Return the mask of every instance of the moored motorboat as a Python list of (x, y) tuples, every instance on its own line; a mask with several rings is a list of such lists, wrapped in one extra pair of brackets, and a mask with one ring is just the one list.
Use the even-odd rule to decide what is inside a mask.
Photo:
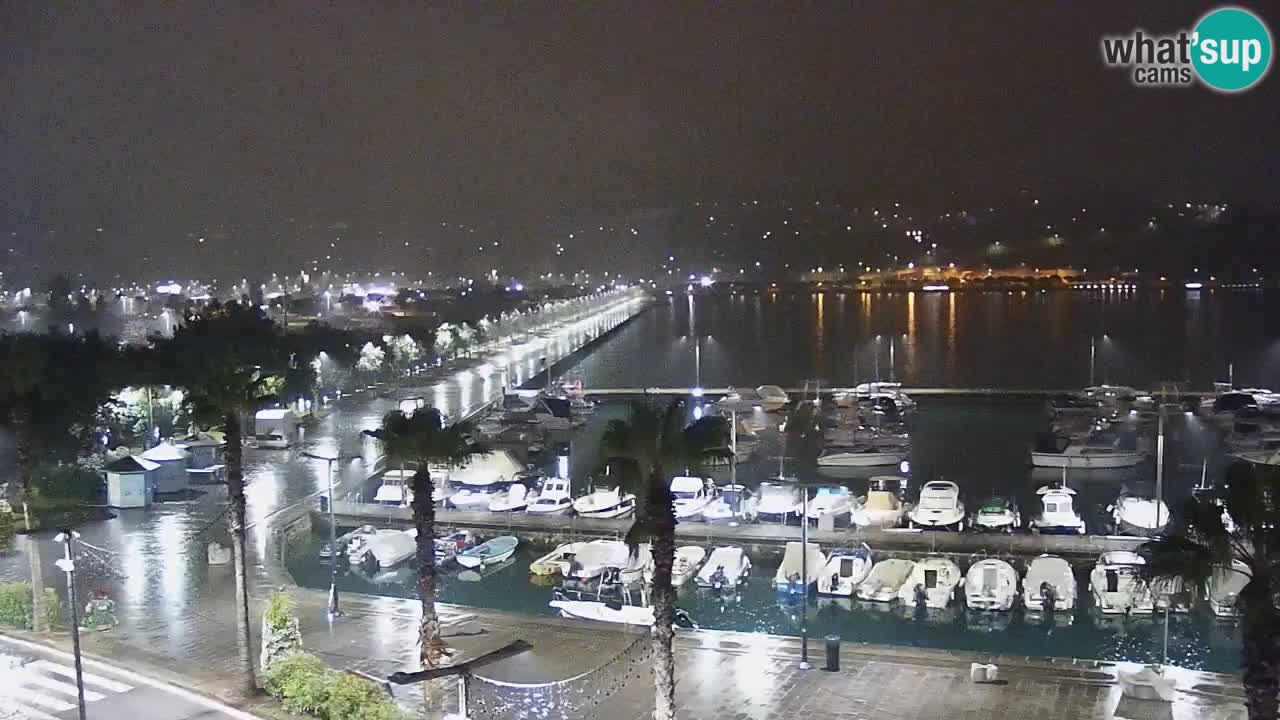
[(965, 575), (964, 585), (966, 606), (971, 610), (1005, 612), (1010, 610), (1018, 596), (1018, 574), (1009, 563), (996, 558), (985, 558), (971, 565)]
[(1206, 596), (1210, 608), (1214, 615), (1223, 618), (1237, 617), (1242, 610), (1237, 604), (1239, 596), (1251, 579), (1249, 567), (1241, 561), (1233, 560), (1231, 569), (1219, 568), (1206, 581)]
[(499, 536), (458, 553), (455, 559), (462, 567), (473, 568), (500, 563), (512, 557), (519, 542), (518, 538), (511, 536)]
[(817, 580), (817, 591), (821, 595), (852, 597), (860, 584), (866, 579), (874, 565), (870, 548), (864, 542), (860, 547), (850, 550), (836, 550), (831, 553)]
[(441, 567), (455, 559), (456, 555), (475, 544), (474, 534), (469, 530), (459, 530), (434, 538), (434, 554), (437, 567)]
[(576, 556), (587, 543), (583, 542), (572, 542), (559, 545), (555, 549), (531, 563), (529, 568), (530, 574), (542, 576), (561, 574), (566, 574), (570, 565)]
[(991, 497), (982, 503), (974, 514), (970, 524), (977, 531), (986, 531), (1011, 532), (1021, 527), (1021, 516), (1016, 505), (1010, 499), (1002, 497)]
[(570, 481), (566, 478), (560, 478), (548, 477), (543, 480), (542, 485), (536, 497), (529, 501), (526, 507), (526, 512), (533, 514), (552, 515), (564, 514), (570, 511), (574, 505), (570, 492)]
[(869, 442), (843, 446), (829, 446), (818, 456), (816, 463), (819, 468), (844, 468), (890, 466), (897, 465), (910, 456), (910, 446), (877, 442)]
[(1029, 526), (1032, 532), (1050, 534), (1059, 533), (1084, 535), (1086, 531), (1085, 522), (1074, 509), (1073, 502), (1075, 491), (1064, 486), (1043, 486), (1036, 491), (1041, 500), (1043, 510), (1031, 519)]
[(963, 577), (959, 567), (948, 558), (930, 555), (917, 561), (910, 575), (898, 590), (898, 598), (905, 606), (936, 608), (946, 608), (956, 595), (956, 590)]
[(673, 510), (677, 521), (694, 521), (701, 520), (705, 509), (714, 500), (715, 484), (711, 481), (696, 477), (678, 476), (672, 479), (670, 486), (673, 499)]
[(740, 484), (728, 484), (719, 488), (716, 497), (703, 509), (702, 516), (703, 521), (712, 524), (723, 524), (737, 522), (753, 523), (757, 518), (758, 500), (746, 487)]
[(379, 569), (391, 568), (413, 557), (416, 552), (416, 528), (405, 531), (389, 529), (380, 529), (372, 534), (364, 536), (363, 551), (357, 559), (360, 565), (367, 564)]
[[(652, 607), (623, 604), (618, 602), (591, 600), (571, 600), (558, 591), (548, 606), (559, 610), (561, 617), (643, 627), (651, 627), (654, 622), (654, 611)], [(675, 627), (692, 629), (697, 627), (685, 611), (677, 607), (675, 617)]]
[(917, 504), (908, 513), (909, 522), (912, 527), (932, 528), (953, 528), (963, 531), (966, 520), (965, 505), (959, 500), (959, 487), (953, 482), (940, 480), (927, 482), (922, 488)]
[(718, 590), (736, 588), (746, 583), (752, 563), (740, 546), (721, 546), (714, 548), (698, 572), (695, 579), (697, 585)]
[(826, 564), (826, 558), (816, 543), (810, 543), (803, 545), (799, 542), (788, 542), (785, 547), (783, 559), (775, 574), (774, 583), (776, 591), (791, 594), (806, 594), (810, 586), (814, 584)]
[(1077, 596), (1077, 584), (1070, 566), (1064, 559), (1051, 555), (1041, 555), (1032, 560), (1023, 579), (1023, 607), (1029, 612), (1068, 612), (1074, 609)]
[(857, 500), (846, 486), (824, 486), (817, 489), (815, 495), (808, 503), (806, 517), (811, 524), (817, 524), (825, 517), (830, 517), (835, 525), (848, 523), (850, 514), (855, 508)]
[(894, 558), (890, 558), (875, 563), (867, 577), (856, 589), (856, 598), (863, 600), (877, 602), (889, 602), (897, 598), (899, 591), (903, 585), (912, 574), (916, 563), (910, 560)]
[(635, 495), (630, 493), (623, 493), (619, 487), (611, 488), (597, 488), (592, 492), (576, 499), (572, 503), (573, 509), (578, 516), (593, 518), (624, 518), (630, 516), (635, 510)]
[(1118, 469), (1132, 467), (1142, 462), (1146, 456), (1141, 452), (1120, 450), (1115, 442), (1109, 442), (1105, 444), (1086, 444), (1073, 442), (1059, 438), (1046, 438), (1044, 442), (1031, 452), (1032, 465), (1046, 467), (1077, 469)]
[(794, 485), (778, 483), (762, 483), (759, 488), (759, 500), (756, 508), (757, 518), (760, 522), (777, 523), (786, 523), (799, 517), (803, 510), (803, 506), (799, 488)]
[(1154, 610), (1154, 600), (1149, 584), (1141, 577), (1141, 570), (1146, 561), (1135, 553), (1127, 551), (1112, 551), (1101, 554), (1090, 574), (1090, 588), (1095, 605), (1103, 614), (1151, 614)]
[(871, 527), (890, 528), (899, 526), (911, 507), (904, 503), (895, 491), (888, 490), (892, 486), (903, 487), (907, 479), (893, 476), (877, 476), (870, 479), (868, 493), (857, 508), (851, 512), (852, 522), (860, 527)]
[(672, 570), (672, 585), (678, 587), (697, 575), (707, 556), (706, 550), (697, 546), (682, 546), (676, 548)]
[(527, 488), (522, 484), (516, 483), (494, 494), (490, 500), (488, 510), (492, 512), (521, 512), (527, 509), (528, 503)]
[(1113, 519), (1113, 530), (1116, 534), (1143, 537), (1148, 537), (1160, 534), (1166, 529), (1171, 519), (1169, 508), (1162, 500), (1154, 497), (1154, 489), (1147, 484), (1133, 483), (1125, 486), (1114, 505), (1109, 508)]

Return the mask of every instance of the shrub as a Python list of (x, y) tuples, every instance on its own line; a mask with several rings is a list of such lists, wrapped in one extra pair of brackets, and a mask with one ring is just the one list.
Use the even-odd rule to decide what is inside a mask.
[(328, 720), (393, 720), (399, 716), (399, 712), (383, 688), (368, 680), (351, 674), (341, 673), (332, 686), (326, 706)]
[(3, 507), (0, 507), (0, 551), (4, 551), (10, 549), (13, 545), (14, 539), (16, 535), (17, 525), (16, 514), (10, 511), (5, 511)]
[(281, 659), (272, 665), (264, 677), (264, 687), (268, 694), (278, 698), (283, 698), (286, 687), (294, 683), (298, 677), (308, 675), (322, 675), (328, 671), (324, 663), (312, 655), (297, 653)]
[[(11, 583), (0, 583), (0, 624), (21, 629), (33, 629), (33, 597), (31, 584), (26, 582), (13, 582)], [(59, 620), (61, 613), (61, 602), (56, 592), (50, 588), (44, 588), (44, 606), (43, 610), (47, 627), (53, 627)]]
[(33, 471), (31, 480), (33, 489), (42, 497), (75, 500), (82, 503), (92, 502), (101, 496), (105, 481), (99, 472), (90, 463), (47, 463), (36, 466)]
[(56, 591), (51, 588), (44, 588), (44, 601), (43, 610), (45, 617), (45, 628), (52, 628), (56, 626), (60, 619), (62, 610), (61, 601)]
[(312, 714), (322, 718), (327, 718), (326, 708), (334, 678), (331, 671), (317, 673), (296, 675), (283, 689), (283, 705), (288, 712)]
[(283, 592), (276, 592), (271, 595), (264, 614), (264, 618), (269, 628), (280, 631), (289, 629), (295, 617), (294, 613), (296, 604), (288, 594)]

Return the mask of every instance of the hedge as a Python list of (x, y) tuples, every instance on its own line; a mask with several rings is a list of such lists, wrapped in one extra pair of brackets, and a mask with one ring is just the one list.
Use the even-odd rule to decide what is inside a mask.
[[(20, 629), (33, 630), (33, 597), (31, 584), (26, 582), (13, 582), (9, 583), (0, 583), (0, 624)], [(61, 602), (56, 592), (50, 588), (44, 588), (44, 609), (45, 627), (53, 627), (59, 621), (61, 614)]]
[(268, 694), (281, 700), (287, 711), (308, 714), (324, 720), (408, 720), (383, 689), (371, 681), (350, 674), (332, 670), (316, 657), (305, 653), (297, 653), (274, 662), (264, 677), (264, 685)]

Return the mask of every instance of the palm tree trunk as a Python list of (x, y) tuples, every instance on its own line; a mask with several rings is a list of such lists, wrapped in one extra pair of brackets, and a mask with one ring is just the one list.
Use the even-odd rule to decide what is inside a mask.
[(1246, 593), (1256, 585), (1261, 586), (1255, 591), (1240, 597), (1243, 613), (1242, 643), (1243, 681), (1246, 697), (1246, 706), (1249, 720), (1276, 720), (1280, 715), (1280, 612), (1276, 612), (1271, 595), (1264, 580), (1256, 577), (1246, 589)]
[(652, 633), (653, 670), (655, 687), (655, 720), (675, 720), (675, 664), (673, 647), (676, 594), (671, 580), (674, 562), (676, 520), (669, 486), (662, 472), (653, 472), (650, 479), (649, 500), (654, 532), (651, 549), (654, 566), (651, 590), (655, 621)]
[(246, 547), (246, 500), (244, 490), (240, 417), (232, 411), (224, 416), (224, 429), (226, 445), (226, 472), (229, 508), (228, 520), (232, 544), (235, 582), (236, 634), (238, 652), (243, 672), (242, 680), (245, 697), (253, 696), (257, 691), (251, 648), (248, 594)]
[(25, 410), (18, 408), (13, 411), (13, 426), (15, 441), (16, 466), (18, 479), (15, 507), (21, 510), (27, 523), (26, 543), (30, 569), (30, 577), (33, 594), (32, 601), (32, 631), (41, 632), (50, 628), (45, 628), (44, 599), (42, 569), (39, 547), (35, 535), (30, 533), (30, 515), (25, 505), (32, 496), (33, 445), (32, 440), (29, 415)]
[(33, 445), (29, 414), (25, 410), (15, 408), (12, 417), (15, 442), (15, 460), (18, 479), (18, 493), (16, 500), (20, 503), (24, 502), (31, 496), (32, 490)]
[(417, 531), (416, 546), (416, 555), (418, 571), (417, 587), (421, 608), (420, 635), (420, 657), (423, 667), (435, 667), (447, 652), (440, 636), (440, 625), (436, 610), (436, 575), (434, 543), (434, 526), (435, 514), (433, 492), (433, 483), (424, 461), (413, 477), (413, 496), (412, 505), (414, 524)]

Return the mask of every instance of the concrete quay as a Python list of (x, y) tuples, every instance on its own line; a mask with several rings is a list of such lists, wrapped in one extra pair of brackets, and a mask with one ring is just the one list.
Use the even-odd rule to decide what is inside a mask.
[[(866, 542), (880, 557), (899, 554), (905, 557), (933, 553), (963, 556), (984, 553), (994, 556), (1032, 557), (1047, 553), (1091, 565), (1101, 553), (1116, 550), (1134, 550), (1143, 542), (1143, 538), (1091, 535), (1049, 535), (867, 529), (852, 528), (829, 531), (810, 529), (809, 540), (827, 547), (847, 547)], [(550, 545), (582, 538), (620, 538), (631, 524), (631, 519), (604, 519), (438, 509), (435, 522), (440, 526), (472, 529), (483, 535), (515, 534), (525, 541)], [(740, 545), (756, 557), (780, 556), (786, 542), (801, 540), (801, 527), (770, 524), (718, 525), (689, 521), (676, 526), (678, 542), (705, 545), (727, 544)], [(334, 504), (335, 519), (339, 526), (372, 525), (407, 528), (412, 524), (411, 508), (341, 501)], [(313, 509), (313, 523), (327, 523), (327, 515)]]

